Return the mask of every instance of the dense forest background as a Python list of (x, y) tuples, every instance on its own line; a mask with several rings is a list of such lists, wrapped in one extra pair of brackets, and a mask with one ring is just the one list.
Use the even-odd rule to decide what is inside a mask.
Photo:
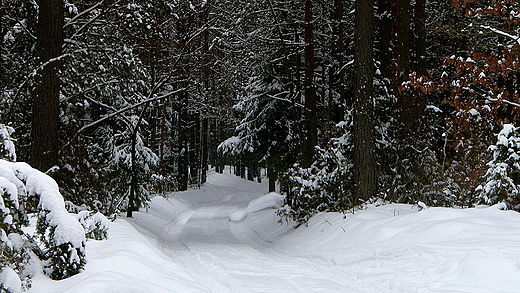
[(204, 184), (209, 166), (222, 173), (224, 165), (232, 165), (237, 175), (260, 181), (266, 169), (271, 188), (287, 195), (285, 208), (279, 211), (281, 216), (302, 222), (318, 211), (345, 211), (377, 198), (395, 202), (424, 203), (428, 205), (468, 207), (480, 203), (506, 202), (516, 208), (520, 170), (516, 129), (501, 126), (516, 123), (519, 107), (519, 26), (520, 6), (509, 0), (454, 1), (430, 0), (325, 1), (129, 0), (1, 0), (0, 122), (11, 127), (11, 136), (16, 140), (18, 161), (25, 161), (55, 178), (71, 210), (89, 209), (111, 215), (125, 210), (130, 217), (132, 211), (146, 203), (152, 193), (187, 189)]

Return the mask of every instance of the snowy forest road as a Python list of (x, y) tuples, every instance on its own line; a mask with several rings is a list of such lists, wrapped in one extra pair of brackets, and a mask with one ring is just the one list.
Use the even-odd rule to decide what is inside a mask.
[(276, 208), (280, 207), (282, 197), (274, 193), (265, 194), (267, 181), (260, 184), (234, 177), (228, 168), (224, 174), (210, 173), (207, 184), (198, 189), (172, 193), (164, 197), (154, 197), (148, 208), (135, 213), (133, 218), (120, 218), (111, 223), (107, 241), (87, 241), (87, 262), (84, 272), (64, 280), (53, 281), (43, 274), (35, 275), (29, 293), (193, 293), (306, 292), (391, 292), (514, 293), (520, 288), (520, 245), (518, 238), (520, 227), (520, 216), (517, 212), (500, 210), (500, 206), (482, 206), (466, 209), (442, 208), (428, 208), (419, 212), (415, 205), (385, 203), (368, 205), (354, 213), (320, 213), (311, 218), (307, 224), (295, 229), (286, 223), (280, 224)]
[[(266, 185), (248, 182), (237, 178), (222, 176), (219, 181), (210, 182), (200, 189), (173, 194), (168, 200), (158, 198), (153, 202), (147, 213), (137, 213), (134, 220), (129, 220), (138, 230), (157, 239), (158, 245), (174, 262), (184, 267), (195, 279), (208, 288), (208, 292), (362, 292), (361, 288), (353, 288), (354, 281), (348, 279), (342, 268), (324, 260), (289, 256), (277, 251), (272, 247), (276, 239), (292, 228), (284, 224), (277, 223), (278, 219), (273, 209), (266, 209), (248, 215), (244, 220), (237, 222), (230, 221), (230, 215), (234, 212), (246, 210), (247, 204), (266, 191)], [(222, 182), (225, 177), (228, 181)]]

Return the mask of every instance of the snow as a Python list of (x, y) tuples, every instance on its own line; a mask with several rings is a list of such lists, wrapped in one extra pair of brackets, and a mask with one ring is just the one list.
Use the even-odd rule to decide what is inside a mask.
[(520, 285), (520, 244), (517, 239), (520, 228), (520, 214), (512, 211), (502, 211), (499, 206), (481, 206), (469, 209), (454, 209), (430, 207), (419, 211), (418, 206), (401, 204), (371, 205), (353, 213), (320, 213), (311, 218), (308, 224), (294, 229), (292, 223), (280, 222), (275, 210), (280, 204), (281, 196), (275, 193), (265, 194), (268, 184), (267, 179), (260, 184), (236, 178), (226, 169), (225, 174), (209, 173), (207, 184), (199, 189), (172, 193), (167, 198), (155, 197), (149, 207), (140, 211), (131, 219), (121, 218), (111, 223), (108, 241), (88, 241), (86, 246), (88, 261), (84, 271), (76, 276), (57, 282), (40, 275), (35, 276), (29, 293), (92, 292), (369, 292), (517, 292)]
[(443, 111), (439, 108), (433, 105), (428, 105), (427, 107), (426, 105), (426, 110), (429, 110), (435, 113), (443, 113)]
[[(49, 176), (29, 166), (28, 164), (20, 162), (16, 163), (6, 161), (0, 159), (0, 176), (6, 175), (8, 179), (14, 175), (19, 179), (15, 182), (24, 181), (27, 189), (28, 196), (34, 196), (40, 199), (39, 204), (39, 208), (49, 213), (45, 216), (47, 222), (55, 228), (52, 238), (56, 246), (66, 243), (70, 243), (77, 248), (81, 247), (85, 240), (83, 227), (74, 216), (66, 211), (64, 200), (59, 191), (57, 183)], [(12, 170), (9, 176), (8, 169)]]
[(503, 129), (499, 132), (498, 137), (497, 145), (502, 145), (508, 147), (509, 145), (509, 141), (508, 137), (515, 131), (515, 129), (514, 125), (510, 124), (504, 124), (503, 127)]
[(7, 214), (9, 213), (9, 209), (5, 207), (4, 201), (3, 197), (7, 198), (11, 201), (13, 202), (15, 208), (18, 208), (19, 205), (18, 200), (18, 194), (17, 189), (15, 184), (10, 182), (10, 181), (3, 177), (0, 177), (0, 210)]
[(481, 114), (475, 109), (473, 107), (468, 113), (473, 116), (477, 116)]
[(275, 192), (272, 192), (251, 201), (248, 205), (246, 209), (237, 211), (230, 214), (230, 220), (235, 222), (242, 221), (250, 214), (256, 212), (266, 209), (270, 208), (274, 209), (275, 208), (277, 209), (282, 207), (284, 202), (285, 197)]
[(5, 288), (9, 293), (21, 293), (21, 282), (17, 274), (12, 268), (8, 267), (3, 267), (2, 269), (1, 267), (0, 278), (0, 283), (4, 289)]
[(0, 158), (4, 157), (12, 161), (16, 161), (16, 155), (15, 148), (12, 137), (11, 136), (15, 130), (11, 127), (3, 125), (5, 124), (0, 124)]

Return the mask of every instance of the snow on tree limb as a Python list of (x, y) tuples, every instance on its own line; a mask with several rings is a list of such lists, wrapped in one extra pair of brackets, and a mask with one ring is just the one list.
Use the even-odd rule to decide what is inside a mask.
[(162, 95), (158, 97), (150, 98), (137, 103), (133, 105), (129, 106), (117, 111), (107, 115), (102, 118), (82, 127), (82, 128), (78, 130), (78, 134), (89, 128), (95, 126), (104, 121), (111, 118), (128, 111), (136, 108), (147, 103), (167, 98), (175, 94), (183, 91), (187, 89), (186, 88), (182, 88), (172, 92)]
[(9, 168), (16, 176), (20, 180), (24, 182), (29, 196), (37, 196), (39, 199), (39, 209), (50, 212), (46, 218), (50, 225), (56, 227), (56, 231), (53, 239), (58, 246), (65, 243), (70, 243), (75, 247), (80, 247), (84, 245), (85, 237), (83, 228), (74, 216), (68, 213), (65, 208), (65, 203), (58, 186), (54, 179), (46, 174), (35, 169), (26, 163), (20, 162), (16, 163), (0, 160), (0, 166)]
[(14, 131), (15, 130), (11, 127), (1, 124), (0, 125), (0, 158), (2, 158), (6, 159), (10, 161), (16, 161), (16, 156), (14, 144), (11, 135)]
[[(23, 162), (9, 162), (0, 158), (0, 178), (5, 179), (0, 183), (4, 188), (9, 187), (8, 195), (10, 195), (12, 201), (16, 202), (16, 196), (21, 192), (25, 195), (39, 199), (38, 210), (39, 210), (37, 227), (36, 231), (44, 248), (44, 251), (41, 257), (47, 261), (46, 267), (51, 278), (56, 280), (66, 278), (78, 273), (84, 266), (86, 262), (85, 257), (85, 232), (83, 227), (75, 216), (67, 212), (64, 200), (59, 191), (58, 185), (51, 177)], [(25, 183), (25, 189), (22, 189), (18, 186), (20, 182)]]
[(485, 29), (487, 29), (493, 32), (498, 34), (509, 38), (514, 40), (516, 43), (520, 45), (520, 36), (512, 35), (508, 33), (498, 29), (494, 28), (490, 26), (482, 25), (481, 27)]

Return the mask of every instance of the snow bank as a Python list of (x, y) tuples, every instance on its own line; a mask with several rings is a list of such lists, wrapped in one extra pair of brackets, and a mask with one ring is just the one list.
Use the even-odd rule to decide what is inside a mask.
[(10, 293), (21, 293), (21, 282), (17, 274), (12, 268), (8, 267), (4, 267), (1, 269), (0, 276), (0, 287), (5, 289)]
[(157, 248), (156, 244), (140, 233), (128, 222), (124, 219), (119, 219), (111, 223), (108, 239), (103, 241), (88, 241), (86, 247), (89, 260), (82, 273), (55, 283), (43, 276), (38, 276), (33, 279), (33, 286), (27, 293), (92, 293), (96, 292), (111, 293), (161, 293), (184, 292), (211, 292), (197, 276), (192, 276), (181, 263), (179, 263)]
[[(308, 224), (295, 229), (290, 223), (277, 224), (279, 219), (269, 205), (277, 203), (278, 194), (264, 195), (268, 183), (257, 184), (234, 177), (226, 170), (225, 175), (210, 173), (207, 184), (196, 190), (172, 193), (168, 199), (158, 197), (153, 200), (148, 210), (140, 210), (133, 219), (119, 219), (111, 224), (108, 241), (87, 241), (88, 262), (83, 273), (57, 283), (38, 277), (33, 280), (33, 287), (29, 292), (45, 293), (144, 292), (312, 292), (459, 292), (517, 292), (520, 287), (520, 246), (517, 241), (520, 228), (520, 214), (512, 211), (501, 211), (499, 206), (474, 208), (462, 210), (432, 207), (419, 211), (417, 206), (393, 204), (379, 206), (369, 205), (366, 209), (353, 214), (321, 213), (312, 217)], [(230, 222), (231, 218), (243, 220)]]
[(239, 222), (244, 220), (249, 214), (260, 211), (266, 209), (270, 209), (281, 208), (283, 205), (285, 196), (283, 196), (275, 192), (272, 192), (251, 201), (248, 205), (246, 209), (234, 212), (230, 216), (230, 221)]
[(276, 244), (277, 250), (299, 257), (318, 258), (355, 272), (358, 279), (363, 279), (367, 288), (373, 288), (374, 292), (447, 292), (515, 292), (520, 285), (520, 269), (519, 271), (520, 248), (517, 244), (518, 232), (520, 228), (520, 214), (512, 211), (502, 211), (495, 207), (465, 209), (431, 208), (418, 212), (416, 206), (392, 204), (379, 207), (370, 206), (368, 210), (346, 215), (334, 213), (322, 213), (315, 216), (309, 221), (308, 227), (302, 226)]

